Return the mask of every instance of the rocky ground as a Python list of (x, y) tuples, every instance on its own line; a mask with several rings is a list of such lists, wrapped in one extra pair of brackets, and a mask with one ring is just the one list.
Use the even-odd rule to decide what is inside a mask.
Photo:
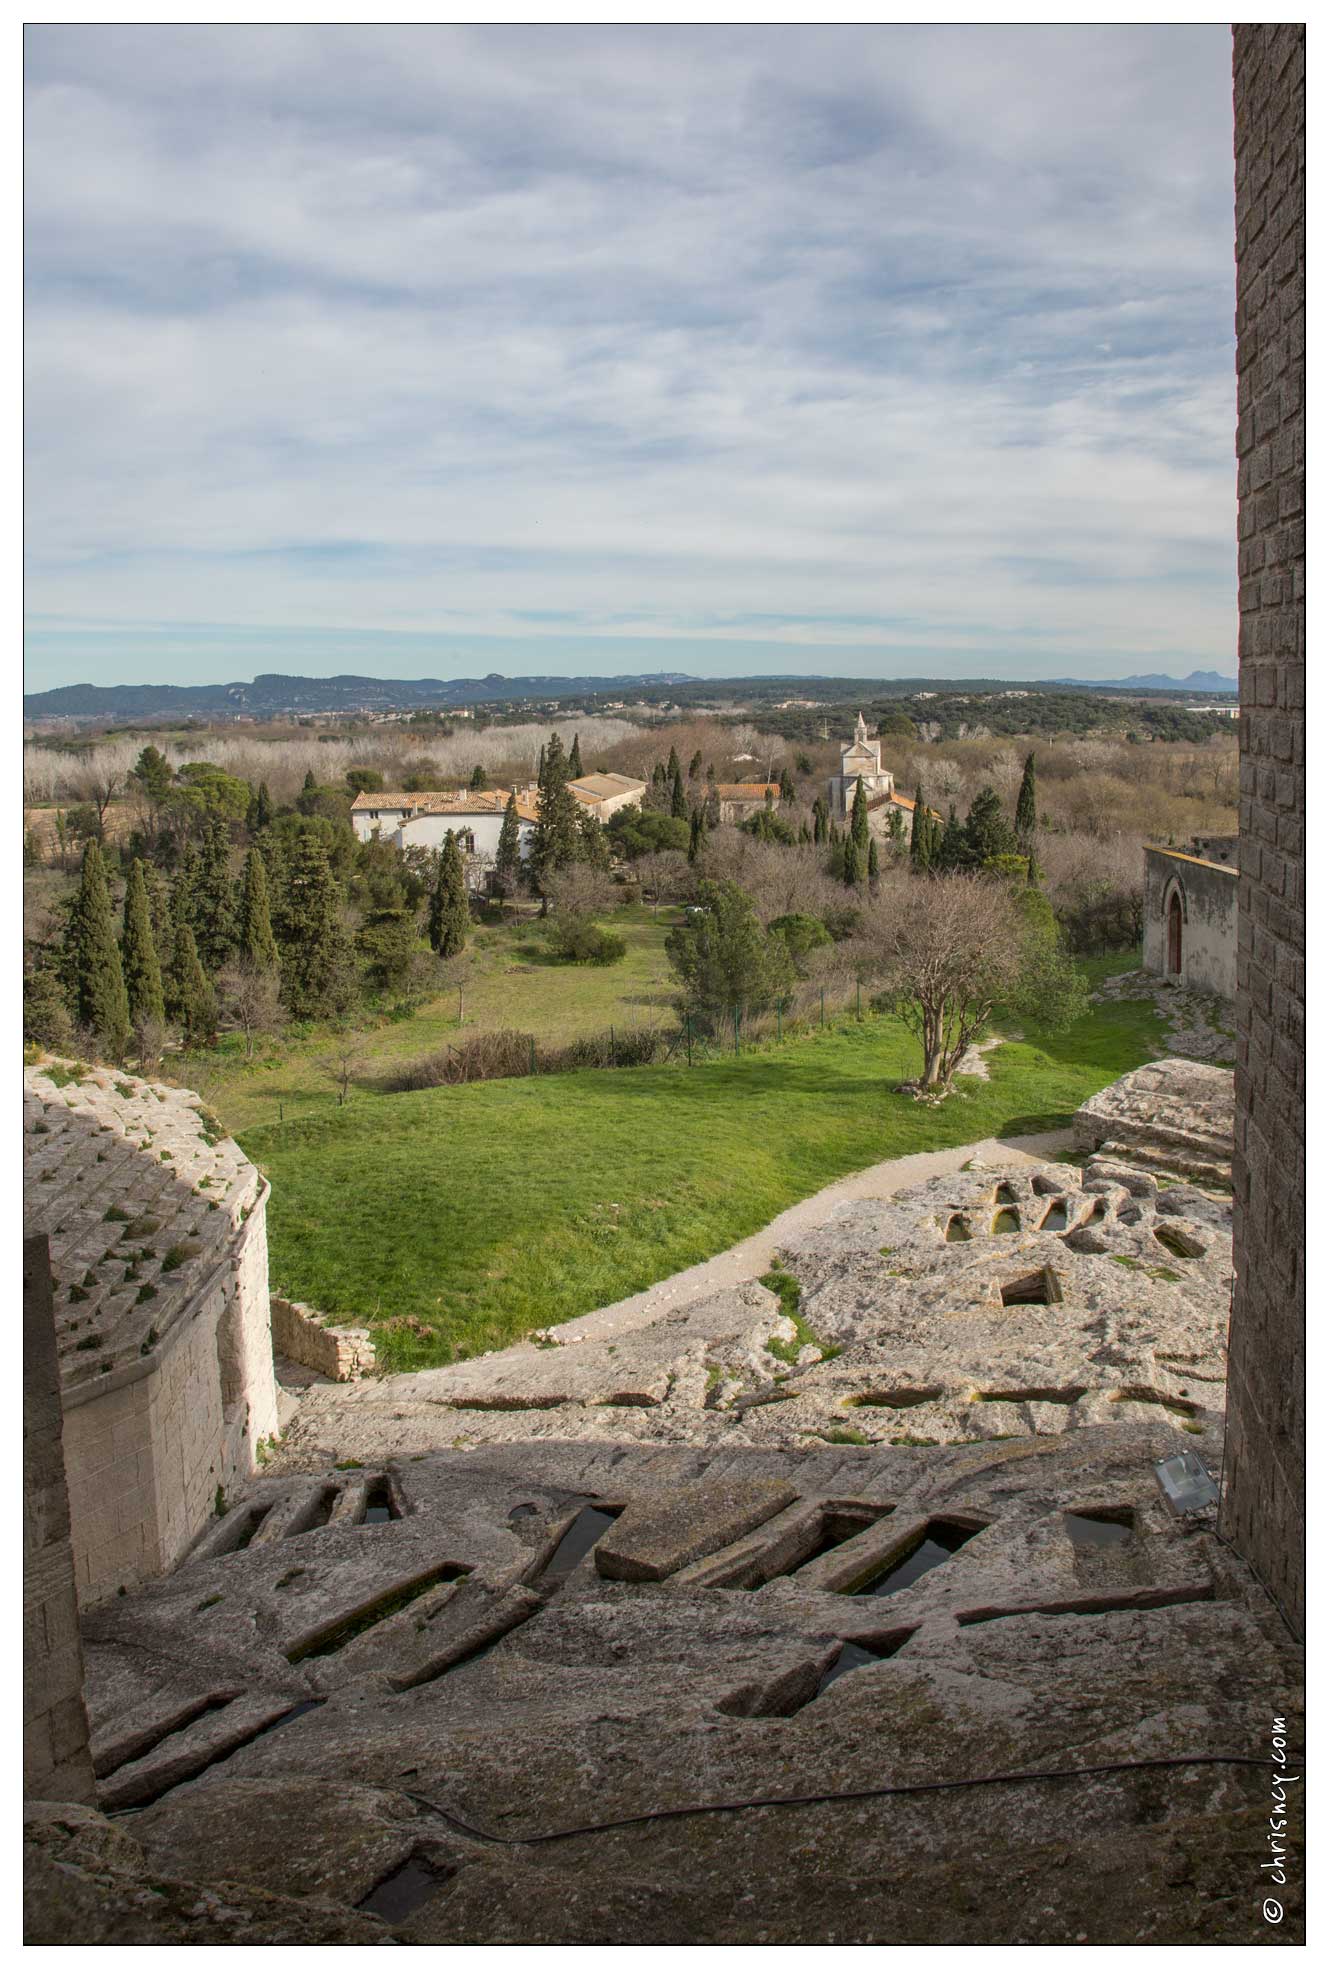
[(1166, 1425), (1130, 1422), (1061, 1436), (945, 1448), (691, 1449), (539, 1442), (428, 1455), (387, 1468), (259, 1480), (190, 1564), (90, 1619), (85, 1639), (103, 1812), (31, 1807), (30, 1938), (49, 1940), (542, 1943), (1176, 1942), (1262, 1940), (1256, 1853), (1269, 1790), (1262, 1754), (1271, 1714), (1294, 1714), (1296, 1667), (1276, 1616), (1212, 1535), (1179, 1527), (1160, 1502), (1151, 1465), (1177, 1442)]
[(1106, 980), (1093, 994), (1094, 1001), (1140, 1000), (1150, 1002), (1168, 1023), (1167, 1054), (1231, 1066), (1236, 1057), (1236, 1039), (1232, 1021), (1233, 1007), (1213, 995), (1193, 990), (1140, 969), (1116, 974)]

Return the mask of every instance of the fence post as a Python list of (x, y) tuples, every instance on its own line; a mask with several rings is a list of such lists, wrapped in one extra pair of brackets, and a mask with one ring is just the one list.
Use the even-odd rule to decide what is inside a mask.
[(610, 1064), (612, 1068), (615, 1063), (615, 1036), (614, 1027), (611, 1023), (610, 1030)]
[(740, 1016), (739, 1007), (736, 1002), (733, 1008), (734, 1042), (735, 1057), (739, 1056), (740, 1046), (739, 1038)]
[(535, 1042), (533, 1034), (529, 1042), (529, 1072), (533, 1077), (536, 1072), (536, 1063)]
[(856, 1016), (861, 1020), (862, 1015), (861, 1002), (861, 981), (856, 983)]
[(689, 1067), (693, 1065), (692, 1034), (690, 1013), (685, 1013), (685, 1028), (687, 1055)]
[(821, 1025), (824, 1029), (825, 1023), (825, 990), (823, 985), (820, 992), (820, 1019)]
[(777, 1044), (782, 1043), (782, 1001), (777, 1001)]

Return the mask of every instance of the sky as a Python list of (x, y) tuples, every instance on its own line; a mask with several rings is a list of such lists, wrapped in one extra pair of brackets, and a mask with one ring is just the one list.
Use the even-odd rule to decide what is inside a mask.
[(1055, 677), (1235, 669), (1234, 301), (1230, 46), (1227, 27), (67, 27), (26, 30), (26, 684), (217, 681), (273, 670), (405, 677), (638, 672)]

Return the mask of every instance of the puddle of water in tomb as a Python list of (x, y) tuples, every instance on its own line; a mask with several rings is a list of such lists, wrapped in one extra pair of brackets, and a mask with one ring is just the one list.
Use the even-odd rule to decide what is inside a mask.
[(1072, 1543), (1077, 1549), (1101, 1549), (1127, 1544), (1133, 1538), (1133, 1518), (1126, 1523), (1079, 1513), (1063, 1513), (1065, 1526)]
[(888, 1570), (856, 1589), (856, 1596), (889, 1597), (906, 1588), (929, 1571), (945, 1562), (976, 1534), (976, 1529), (935, 1522), (930, 1525), (920, 1542)]
[(388, 1505), (378, 1504), (371, 1504), (366, 1510), (363, 1522), (367, 1524), (389, 1522), (392, 1518), (392, 1513)]
[(948, 1223), (946, 1233), (946, 1242), (972, 1241), (972, 1233), (967, 1219), (959, 1215), (951, 1217)]
[(1068, 1214), (1065, 1199), (1060, 1199), (1052, 1204), (1042, 1221), (1040, 1229), (1045, 1232), (1059, 1234), (1068, 1228)]
[(390, 1924), (399, 1923), (434, 1896), (445, 1883), (449, 1876), (438, 1871), (425, 1859), (414, 1856), (385, 1878), (357, 1905), (359, 1910), (377, 1915)]
[(992, 1234), (999, 1235), (1017, 1233), (1020, 1229), (1020, 1221), (1018, 1211), (1007, 1207), (997, 1212), (992, 1224)]
[(837, 1680), (856, 1669), (882, 1662), (890, 1658), (902, 1648), (915, 1630), (911, 1630), (897, 1640), (877, 1649), (868, 1649), (856, 1643), (845, 1641), (839, 1654), (824, 1673), (816, 1691), (818, 1697)]
[(619, 1511), (587, 1506), (582, 1509), (560, 1541), (545, 1570), (546, 1577), (560, 1577), (570, 1572), (600, 1539), (619, 1515)]

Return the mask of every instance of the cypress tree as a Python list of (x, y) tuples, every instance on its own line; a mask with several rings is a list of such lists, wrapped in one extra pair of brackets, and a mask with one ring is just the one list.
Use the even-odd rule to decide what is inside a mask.
[(546, 760), (546, 748), (542, 743), (539, 754), (536, 779), (537, 788), (542, 790), (545, 782)]
[(309, 792), (316, 790), (317, 782), (311, 768), (306, 773), (303, 784), (302, 791)]
[(267, 875), (262, 856), (252, 847), (246, 856), (238, 908), (237, 941), (240, 955), (261, 969), (276, 969), (278, 962), (277, 948), (272, 930)]
[(472, 771), (469, 783), (470, 790), (486, 790), (488, 783), (486, 770), (482, 764), (477, 764)]
[(721, 807), (717, 785), (712, 776), (708, 774), (709, 784), (704, 810), (707, 828), (719, 827), (721, 820)]
[(688, 811), (681, 769), (675, 756), (672, 778), (671, 801), (671, 816), (676, 819), (687, 819)]
[(278, 931), (282, 987), (288, 1006), (297, 1017), (319, 1016), (337, 1009), (346, 999), (350, 988), (349, 951), (340, 916), (341, 893), (321, 841), (307, 836), (298, 841), (288, 867)]
[(215, 817), (209, 822), (199, 862), (191, 923), (200, 958), (207, 970), (215, 972), (224, 964), (234, 948), (236, 927), (233, 890), (229, 872), (229, 837), (225, 822)]
[(455, 957), (465, 946), (470, 925), (464, 867), (456, 833), (450, 830), (445, 837), (440, 855), (438, 875), (429, 910), (429, 940), (432, 947), (441, 958)]
[(568, 777), (575, 780), (582, 777), (583, 769), (579, 743), (579, 733), (574, 733), (574, 739), (568, 759)]
[(688, 769), (688, 779), (694, 779), (698, 777), (701, 771), (703, 760), (702, 752), (699, 748), (694, 753)]
[(132, 865), (125, 893), (121, 952), (122, 968), (130, 1021), (165, 1018), (161, 969), (153, 931), (149, 899), (142, 862), (136, 858)]
[(867, 799), (863, 782), (861, 778), (856, 782), (851, 811), (851, 822), (850, 831), (856, 847), (861, 855), (865, 855), (869, 836), (869, 825)]
[(813, 841), (813, 835), (806, 821), (800, 824), (799, 835), (799, 845), (811, 845)]
[(171, 1021), (180, 1026), (187, 1042), (193, 1044), (207, 1044), (215, 1034), (217, 1014), (215, 995), (201, 964), (192, 931), (186, 922), (179, 922), (176, 929), (171, 961), (164, 983), (165, 1009)]
[(785, 766), (782, 771), (780, 781), (780, 797), (782, 803), (792, 803), (796, 798), (796, 786), (789, 768)]
[(539, 811), (532, 851), (532, 859), (538, 881), (543, 882), (550, 872), (564, 867), (577, 858), (579, 842), (576, 800), (567, 787), (567, 763), (560, 740), (555, 732), (546, 747), (544, 780), (539, 795)]
[(696, 864), (705, 836), (704, 816), (700, 807), (693, 810), (690, 821), (690, 833), (687, 857), (689, 864)]
[(826, 842), (828, 835), (828, 811), (824, 801), (819, 796), (813, 803), (813, 820), (812, 837), (814, 844), (821, 845)]
[(864, 866), (859, 845), (851, 831), (843, 846), (843, 878), (846, 886), (857, 886), (863, 878)]
[(256, 798), (253, 818), (250, 824), (252, 832), (261, 832), (271, 826), (274, 815), (274, 806), (266, 783), (261, 781)]
[(193, 928), (196, 915), (196, 894), (200, 870), (200, 859), (197, 850), (191, 841), (183, 850), (176, 872), (171, 894), (171, 912), (173, 926), (183, 921)]
[(520, 872), (520, 819), (517, 808), (515, 792), (509, 794), (505, 809), (496, 852), (495, 873), (505, 885), (515, 885)]
[(1032, 751), (1026, 758), (1015, 811), (1015, 831), (1022, 853), (1030, 853), (1037, 823), (1035, 769), (1035, 756)]
[(109, 1053), (118, 1058), (128, 1041), (130, 1025), (129, 1010), (120, 953), (116, 939), (104, 862), (97, 842), (89, 841), (84, 852), (80, 885), (73, 907), (70, 926), (75, 1015), (79, 1022), (92, 1030)]
[(879, 878), (880, 872), (880, 863), (878, 845), (876, 838), (871, 836), (869, 843), (867, 870), (869, 882), (875, 885)]
[(930, 830), (928, 815), (920, 782), (916, 787), (910, 845), (910, 860), (915, 868), (925, 866)]
[(665, 770), (667, 777), (671, 783), (680, 776), (680, 764), (676, 748), (672, 743)]

